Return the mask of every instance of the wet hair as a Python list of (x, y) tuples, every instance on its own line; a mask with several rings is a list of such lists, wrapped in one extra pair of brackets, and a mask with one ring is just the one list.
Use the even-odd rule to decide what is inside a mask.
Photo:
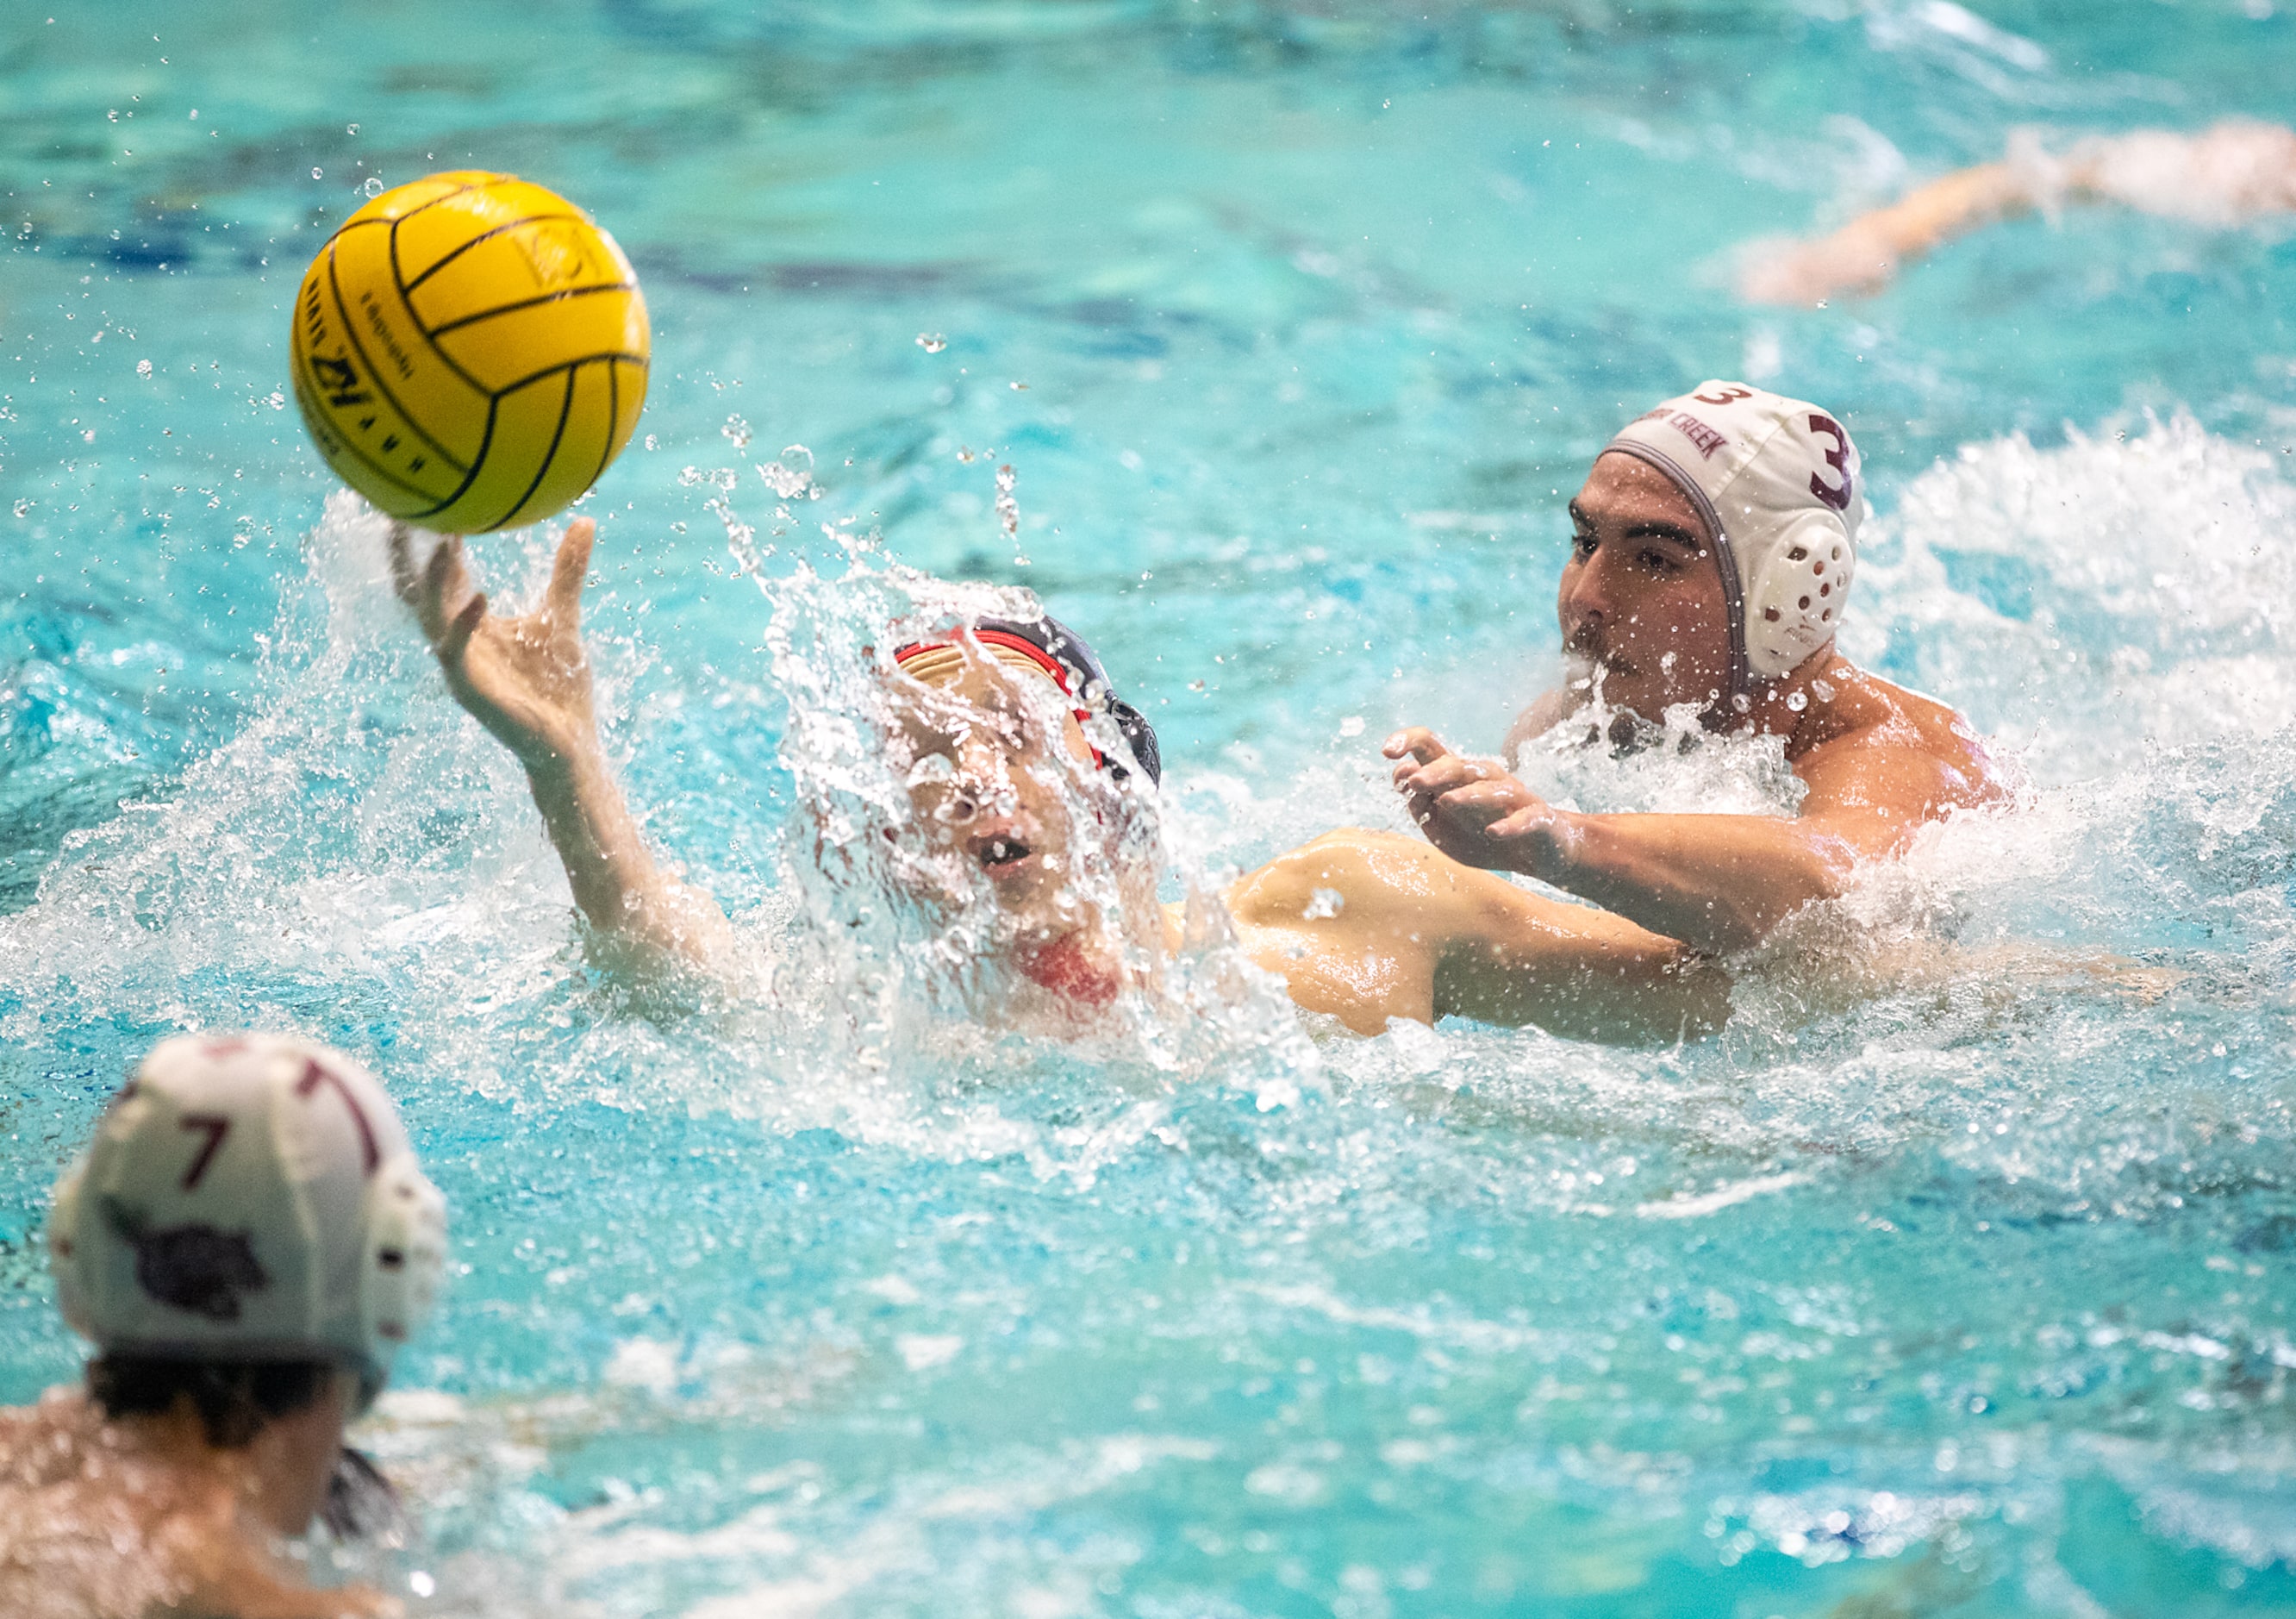
[(250, 1442), (266, 1424), (311, 1406), (324, 1389), (334, 1363), (324, 1359), (225, 1362), (110, 1352), (88, 1362), (86, 1381), (91, 1396), (109, 1418), (163, 1414), (174, 1409), (180, 1399), (188, 1398), (200, 1417), (208, 1443), (220, 1449), (238, 1449)]

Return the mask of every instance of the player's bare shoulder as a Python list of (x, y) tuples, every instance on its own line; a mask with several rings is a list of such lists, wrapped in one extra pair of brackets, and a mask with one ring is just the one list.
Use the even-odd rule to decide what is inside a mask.
[(1883, 755), (1898, 760), (1922, 760), (1934, 768), (1939, 777), (1936, 809), (1979, 807), (2006, 802), (2012, 795), (2005, 776), (1967, 718), (1948, 704), (1857, 668), (1838, 657), (1824, 675), (1809, 683), (1813, 702), (1788, 741), (1788, 760), (1816, 791), (1828, 776), (1861, 767)]

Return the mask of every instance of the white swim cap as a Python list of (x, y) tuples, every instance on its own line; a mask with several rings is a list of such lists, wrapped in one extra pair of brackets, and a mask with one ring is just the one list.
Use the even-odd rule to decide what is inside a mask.
[(418, 1168), (398, 1115), (382, 1088), (354, 1061), (316, 1044), (266, 1035), (175, 1037), (156, 1047), (111, 1102), (86, 1155), (59, 1182), (48, 1229), (61, 1306), (70, 1325), (106, 1351), (223, 1360), (327, 1358), (354, 1364), (371, 1393), (381, 1386), (398, 1344), (412, 1335), (432, 1308), (445, 1260), (444, 1200)]
[(1753, 677), (1774, 678), (1791, 670), (1833, 637), (1855, 570), (1855, 537), (1865, 509), (1857, 450), (1841, 423), (1812, 405), (1734, 382), (1710, 380), (1693, 392), (1666, 401), (1622, 430), (1602, 452), (1629, 454), (1659, 469), (1681, 488), (1715, 534), (1731, 620), (1731, 697), (1746, 693)]

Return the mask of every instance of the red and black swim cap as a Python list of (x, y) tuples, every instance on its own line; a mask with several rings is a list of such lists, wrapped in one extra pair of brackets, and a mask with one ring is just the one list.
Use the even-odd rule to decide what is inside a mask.
[[(1153, 784), (1160, 784), (1160, 759), (1155, 732), (1143, 713), (1116, 695), (1103, 664), (1086, 642), (1062, 622), (1046, 615), (1030, 621), (984, 617), (972, 620), (964, 628), (973, 640), (1002, 662), (1034, 669), (1052, 678), (1071, 703), (1073, 715), (1081, 724), (1097, 711), (1113, 720), (1139, 767)], [(937, 652), (955, 652), (955, 643), (947, 639), (913, 642), (895, 649), (896, 666), (908, 670)], [(1095, 761), (1119, 779), (1130, 773), (1125, 765), (1094, 748)]]

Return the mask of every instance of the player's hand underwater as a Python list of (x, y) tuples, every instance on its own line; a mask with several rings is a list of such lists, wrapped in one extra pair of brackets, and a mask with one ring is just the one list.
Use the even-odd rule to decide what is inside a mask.
[(559, 546), (547, 590), (535, 612), (515, 617), (489, 613), (488, 596), (475, 587), (458, 536), (439, 537), (419, 571), (413, 555), (413, 533), (404, 522), (391, 525), (389, 551), (399, 596), (414, 608), (455, 699), (530, 770), (574, 764), (598, 748), (590, 669), (580, 635), (580, 597), (594, 541), (595, 523), (585, 517), (570, 522)]
[(1386, 740), (1383, 755), (1399, 760), (1392, 777), (1414, 819), (1431, 842), (1446, 855), (1466, 865), (1546, 878), (1557, 864), (1565, 831), (1560, 819), (1549, 805), (1496, 761), (1458, 755), (1429, 729), (1411, 727)]

